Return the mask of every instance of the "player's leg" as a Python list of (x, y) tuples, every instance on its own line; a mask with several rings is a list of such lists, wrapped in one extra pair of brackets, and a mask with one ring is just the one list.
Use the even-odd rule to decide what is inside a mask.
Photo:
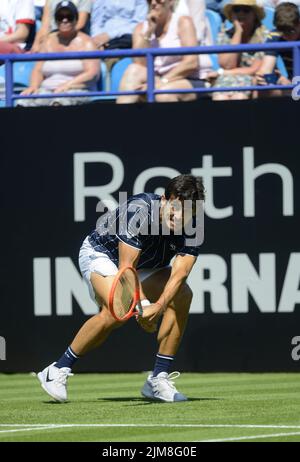
[[(146, 84), (147, 78), (147, 71), (146, 67), (138, 63), (134, 63), (129, 65), (124, 74), (121, 81), (119, 91), (130, 91), (139, 90)], [(140, 101), (140, 95), (124, 95), (118, 97), (116, 102), (119, 104), (128, 103), (134, 103)]]
[(111, 315), (107, 307), (108, 296), (113, 280), (113, 276), (104, 277), (96, 273), (91, 273), (90, 278), (90, 282), (94, 292), (95, 298), (100, 306), (102, 304), (101, 312), (88, 320), (81, 328), (70, 345), (58, 361), (53, 363), (38, 374), (38, 377), (43, 388), (51, 397), (58, 401), (63, 402), (67, 400), (67, 379), (71, 374), (72, 367), (79, 358), (85, 354), (103, 343), (113, 329), (121, 325)]
[[(142, 390), (142, 394), (147, 397), (164, 401), (185, 401), (186, 397), (177, 391), (171, 380), (173, 378), (169, 374), (169, 370), (180, 345), (181, 340), (185, 330), (192, 298), (192, 292), (187, 284), (183, 284), (170, 304), (164, 313), (157, 337), (159, 346), (153, 372), (148, 378)], [(145, 295), (152, 301), (157, 300), (163, 291), (165, 285), (169, 278), (171, 269), (165, 268), (146, 279), (142, 284)]]
[(96, 299), (101, 309), (100, 313), (89, 319), (81, 328), (70, 345), (72, 349), (77, 356), (81, 356), (102, 344), (108, 336), (112, 330), (122, 325), (122, 323), (116, 321), (110, 313), (108, 307), (108, 301), (109, 293), (114, 277), (115, 276), (110, 276), (104, 277), (96, 273), (92, 273), (90, 278), (95, 294)]
[(189, 311), (192, 300), (192, 292), (190, 288), (187, 284), (184, 284), (176, 295), (164, 314), (158, 334), (159, 352), (163, 355), (174, 355), (177, 353), (182, 337), (183, 336), (188, 318)]
[[(189, 286), (185, 283), (184, 283), (164, 313), (158, 334), (159, 352), (165, 355), (175, 355), (177, 351), (185, 329), (192, 299), (192, 292)], [(166, 284), (170, 276), (171, 268), (163, 268), (162, 270), (155, 273), (142, 282), (143, 291), (150, 301), (154, 301), (158, 299), (163, 291)]]
[[(160, 94), (156, 95), (156, 102), (183, 102), (192, 101), (196, 100), (196, 93), (173, 93), (171, 94)], [(160, 90), (166, 90), (187, 89), (192, 89), (193, 87), (190, 82), (186, 79), (182, 79), (173, 81), (159, 87)]]

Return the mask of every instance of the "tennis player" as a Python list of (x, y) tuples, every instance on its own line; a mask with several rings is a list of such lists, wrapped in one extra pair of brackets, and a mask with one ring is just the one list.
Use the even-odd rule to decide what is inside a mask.
[[(143, 316), (138, 319), (140, 326), (148, 332), (156, 332), (159, 319), (161, 321), (157, 336), (158, 349), (153, 370), (148, 377), (141, 391), (142, 395), (147, 398), (164, 402), (172, 402), (187, 401), (186, 397), (177, 391), (173, 381), (180, 373), (169, 373), (184, 332), (192, 299), (192, 292), (186, 281), (200, 252), (201, 239), (197, 239), (197, 207), (204, 201), (204, 187), (201, 178), (190, 175), (179, 175), (171, 180), (162, 196), (150, 193), (143, 193), (131, 197), (114, 212), (107, 212), (97, 221), (97, 227), (84, 241), (79, 253), (79, 264), (82, 275), (88, 285), (91, 297), (100, 308), (100, 312), (88, 320), (81, 328), (70, 345), (61, 357), (38, 374), (42, 387), (51, 397), (60, 402), (67, 401), (67, 380), (76, 361), (91, 350), (100, 346), (114, 329), (124, 324), (115, 320), (108, 309), (109, 294), (115, 275), (121, 267), (132, 266), (137, 269), (140, 281), (141, 301), (143, 308)], [(192, 232), (186, 232), (187, 226), (192, 224)], [(171, 267), (170, 261), (175, 256)]]

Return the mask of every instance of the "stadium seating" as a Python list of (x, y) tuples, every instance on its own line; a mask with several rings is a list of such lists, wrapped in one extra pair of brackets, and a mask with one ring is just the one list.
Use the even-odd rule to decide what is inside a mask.
[(105, 62), (101, 60), (100, 63), (101, 72), (100, 77), (97, 83), (97, 91), (107, 91), (107, 84), (106, 86), (107, 78), (107, 70)]
[[(110, 80), (105, 62), (104, 61), (100, 61), (101, 65), (101, 73), (100, 78), (97, 83), (97, 91), (109, 91), (110, 87)], [(109, 100), (113, 99), (112, 97), (108, 96), (95, 96), (93, 97), (92, 98), (92, 102), (96, 102), (102, 100)]]
[(113, 93), (114, 92), (118, 91), (121, 79), (125, 71), (129, 65), (133, 62), (131, 58), (123, 58), (114, 65), (111, 71), (111, 82), (110, 89)]
[(1, 79), (0, 81), (0, 108), (6, 107), (5, 106), (5, 99), (4, 88), (1, 82)]
[(220, 32), (221, 27), (222, 23), (222, 19), (220, 15), (216, 12), (212, 10), (206, 9), (205, 13), (207, 18), (209, 21), (211, 29), (214, 44), (217, 44), (218, 33)]
[(266, 7), (264, 8), (265, 12), (265, 17), (262, 22), (268, 30), (272, 31), (274, 28), (274, 24), (273, 24), (275, 9), (270, 7)]
[[(216, 12), (212, 10), (206, 9), (206, 16), (209, 22), (211, 30), (213, 40), (213, 44), (217, 45), (218, 35), (219, 33), (221, 28), (222, 22), (221, 16)], [(211, 57), (212, 65), (213, 69), (216, 70), (219, 68), (218, 58), (217, 54), (211, 54), (210, 57)]]
[(21, 90), (22, 88), (27, 87), (30, 85), (30, 80), (32, 71), (36, 63), (37, 62), (32, 62), (26, 61), (28, 62), (18, 62), (14, 63), (13, 68), (14, 83), (14, 87), (15, 91)]
[(288, 76), (288, 74), (284, 63), (280, 55), (277, 59), (277, 67), (281, 75), (282, 75), (287, 78)]
[[(35, 64), (35, 62), (16, 62), (13, 66), (14, 87), (14, 91), (20, 91), (24, 88), (30, 85), (30, 78), (32, 70)], [(1, 66), (0, 67), (0, 83), (5, 81), (5, 66), (3, 65)]]
[[(116, 92), (119, 88), (120, 81), (128, 65), (132, 62), (132, 58), (124, 58), (117, 62), (112, 68), (110, 73), (107, 71), (105, 63), (101, 61), (101, 77), (98, 84), (98, 91), (112, 91)], [(118, 96), (97, 96), (92, 98), (92, 102), (95, 102), (103, 100), (115, 100)]]
[(43, 8), (41, 7), (35, 6), (35, 14), (36, 24), (39, 20), (40, 23), (43, 15)]

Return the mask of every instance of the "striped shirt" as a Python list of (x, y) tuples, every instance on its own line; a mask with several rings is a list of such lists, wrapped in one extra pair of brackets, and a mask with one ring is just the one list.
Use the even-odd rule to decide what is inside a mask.
[[(281, 56), (282, 59), (286, 68), (286, 69), (289, 79), (293, 79), (293, 53), (291, 49), (278, 49), (274, 50), (266, 50), (265, 54), (268, 56), (272, 56), (276, 57)], [(287, 42), (279, 31), (275, 30), (274, 29), (269, 35), (265, 43)]]
[(185, 255), (185, 254), (197, 257), (200, 252), (200, 246), (195, 246), (187, 245), (187, 240), (192, 238), (186, 234), (176, 235), (173, 233), (166, 235), (162, 235), (162, 227), (159, 221), (160, 200), (161, 196), (150, 193), (142, 193), (130, 197), (126, 203), (122, 204), (113, 212), (109, 211), (98, 220), (97, 227), (89, 236), (89, 242), (96, 251), (107, 254), (117, 267), (119, 264), (119, 258), (118, 245), (120, 241), (141, 251), (140, 257), (137, 265), (137, 269), (144, 268), (157, 268), (167, 266), (173, 257), (178, 254)]

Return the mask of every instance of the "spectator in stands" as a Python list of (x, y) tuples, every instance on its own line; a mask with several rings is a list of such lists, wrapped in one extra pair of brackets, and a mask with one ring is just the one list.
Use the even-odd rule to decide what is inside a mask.
[(219, 13), (223, 20), (224, 19), (225, 19), (223, 12), (224, 6), (228, 3), (230, 3), (230, 0), (206, 0), (206, 8), (214, 11), (218, 13)]
[(257, 3), (259, 6), (272, 8), (276, 8), (276, 6), (278, 2), (278, 0), (257, 0)]
[(209, 22), (205, 15), (206, 7), (205, 0), (179, 0), (175, 9), (175, 14), (180, 16), (185, 15), (189, 15), (193, 20), (196, 31), (199, 46), (200, 45), (212, 45), (213, 43), (211, 31)]
[[(66, 93), (87, 92), (90, 90), (96, 90), (96, 82), (99, 77), (99, 60), (83, 59), (85, 60), (73, 59), (71, 60), (52, 60), (37, 63), (32, 73), (30, 87), (23, 92), (23, 95), (55, 93)], [(76, 26), (78, 18), (78, 11), (75, 5), (70, 1), (62, 1), (57, 6), (55, 12), (55, 19), (57, 24), (58, 30), (49, 34), (47, 39), (44, 44), (42, 52), (58, 52), (83, 51), (91, 51), (95, 50), (95, 45), (91, 38), (83, 32), (77, 30)], [(59, 105), (66, 105), (81, 104), (89, 100), (84, 97), (60, 97), (62, 98), (36, 99), (30, 99), (20, 100), (19, 105), (26, 106)]]
[(42, 20), (43, 10), (45, 6), (46, 0), (34, 0), (35, 18), (37, 20)]
[[(43, 10), (42, 21), (40, 29), (37, 31), (33, 45), (31, 49), (32, 52), (40, 52), (43, 42), (48, 38), (48, 33), (57, 29), (57, 23), (56, 25), (54, 14), (56, 6), (60, 3), (60, 0), (46, 0)], [(83, 30), (87, 32), (89, 19), (92, 6), (92, 0), (73, 0), (73, 2), (77, 8), (79, 13), (76, 28), (77, 31)]]
[[(219, 34), (218, 43), (224, 45), (252, 44), (263, 43), (266, 39), (268, 31), (261, 23), (265, 14), (263, 8), (257, 5), (255, 0), (232, 0), (230, 4), (225, 5), (224, 10), (225, 17), (233, 23), (233, 27), (228, 30), (223, 29)], [(209, 75), (216, 79), (214, 83), (214, 87), (231, 87), (248, 86), (252, 84), (254, 76), (261, 64), (263, 56), (262, 52), (238, 52), (234, 53), (219, 54), (219, 60), (220, 68)], [(249, 99), (252, 95), (250, 91), (233, 91), (231, 92), (215, 92), (212, 98), (216, 100)]]
[[(261, 65), (256, 75), (258, 85), (266, 85), (267, 83), (265, 76), (273, 74), (276, 78), (272, 83), (287, 85), (292, 83), (293, 73), (293, 51), (289, 49), (281, 50), (267, 50)], [(269, 34), (266, 42), (271, 43), (291, 41), (300, 41), (300, 16), (298, 7), (294, 4), (290, 2), (286, 2), (278, 5), (275, 12), (274, 22), (276, 29)], [(287, 70), (288, 78), (281, 75), (276, 70), (277, 78), (275, 72), (277, 56), (281, 56)], [(277, 92), (272, 94), (282, 95), (282, 93)]]
[[(284, 3), (285, 3), (285, 0), (257, 0), (258, 5), (265, 7), (273, 8), (275, 9), (279, 4)], [(300, 0), (293, 0), (290, 2), (300, 7)]]
[(33, 0), (0, 0), (0, 54), (13, 53), (20, 53), (26, 48), (26, 44), (30, 34), (31, 29), (34, 25), (35, 21)]
[(113, 49), (132, 48), (132, 34), (134, 29), (137, 24), (145, 19), (147, 14), (147, 4), (146, 0), (133, 0), (121, 2), (118, 0), (94, 0), (91, 15), (91, 34), (98, 49)]
[[(197, 42), (196, 31), (191, 17), (187, 16), (177, 16), (174, 12), (174, 0), (148, 0), (150, 9), (147, 20), (137, 26), (134, 32), (133, 41), (134, 48), (146, 48), (152, 47), (165, 48), (187, 46), (197, 46)], [(192, 89), (206, 86), (206, 76), (211, 69), (211, 62), (209, 57), (204, 55), (200, 55), (200, 60), (198, 55), (185, 55), (183, 56), (162, 56), (156, 57), (154, 62), (155, 78), (155, 84), (157, 89), (167, 90), (176, 89)], [(122, 79), (120, 86), (120, 90), (124, 91), (141, 90), (146, 90), (147, 74), (147, 70), (145, 58), (136, 58), (134, 63), (128, 67)], [(164, 102), (185, 101), (189, 101), (193, 100), (197, 97), (195, 93), (180, 93), (176, 94), (162, 94), (156, 96), (156, 101)], [(142, 99), (138, 95), (128, 96), (119, 96), (117, 103), (133, 103)]]

